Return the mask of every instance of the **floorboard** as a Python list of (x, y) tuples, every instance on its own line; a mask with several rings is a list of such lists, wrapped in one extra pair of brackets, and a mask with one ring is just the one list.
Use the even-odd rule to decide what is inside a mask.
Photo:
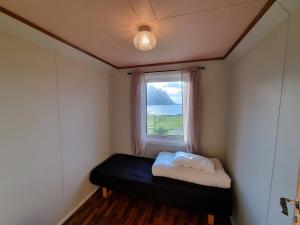
[[(206, 216), (192, 211), (170, 207), (161, 204), (157, 204), (139, 199), (133, 198), (121, 193), (113, 192), (108, 199), (103, 198), (101, 192), (98, 191), (86, 201), (63, 225), (207, 225), (205, 220)], [(230, 225), (228, 218), (216, 218), (216, 225)]]

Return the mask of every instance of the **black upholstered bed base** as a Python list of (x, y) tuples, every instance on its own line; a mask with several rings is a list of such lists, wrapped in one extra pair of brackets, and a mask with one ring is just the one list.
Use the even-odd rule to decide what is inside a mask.
[(211, 214), (218, 216), (230, 216), (232, 212), (232, 198), (231, 189), (227, 189), (203, 186), (182, 181), (161, 177), (153, 177), (151, 170), (154, 159), (145, 158), (121, 154), (115, 154), (93, 169), (90, 175), (90, 179), (91, 183), (117, 191), (125, 192), (142, 198), (163, 203), (177, 207), (192, 209), (201, 212)]

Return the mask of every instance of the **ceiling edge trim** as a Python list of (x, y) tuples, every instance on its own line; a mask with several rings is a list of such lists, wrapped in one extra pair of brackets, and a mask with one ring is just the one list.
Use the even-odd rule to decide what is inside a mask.
[(23, 23), (45, 34), (65, 44), (78, 50), (83, 53), (92, 57), (100, 61), (117, 69), (119, 68), (115, 65), (85, 50), (78, 46), (73, 44), (70, 42), (45, 29), (34, 23), (22, 17), (7, 9), (0, 6), (0, 12), (1, 12)]
[(7, 9), (0, 6), (0, 12), (1, 12), (27, 25), (53, 38), (61, 42), (82, 52), (83, 53), (88, 55), (106, 64), (111, 66), (116, 69), (126, 69), (144, 67), (177, 64), (184, 63), (199, 62), (203, 61), (224, 60), (231, 53), (244, 38), (256, 24), (268, 10), (272, 6), (276, 0), (269, 0), (259, 12), (249, 25), (244, 31), (238, 39), (234, 43), (226, 53), (224, 56), (214, 57), (209, 58), (197, 59), (177, 61), (164, 62), (160, 63), (145, 64), (137, 65), (121, 66), (117, 66), (99, 57), (64, 39), (49, 31), (22, 17)]
[(268, 10), (276, 1), (277, 0), (269, 0), (259, 12), (257, 15), (248, 26), (237, 40), (231, 47), (224, 56), (224, 59), (231, 53), (244, 38), (257, 23), (263, 16)]

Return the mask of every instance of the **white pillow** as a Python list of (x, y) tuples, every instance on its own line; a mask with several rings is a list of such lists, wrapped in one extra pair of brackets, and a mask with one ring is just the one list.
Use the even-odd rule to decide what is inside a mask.
[(215, 172), (215, 167), (213, 161), (203, 156), (185, 152), (176, 152), (175, 156), (173, 160), (173, 163), (176, 165), (185, 167), (198, 169), (210, 174), (214, 174)]

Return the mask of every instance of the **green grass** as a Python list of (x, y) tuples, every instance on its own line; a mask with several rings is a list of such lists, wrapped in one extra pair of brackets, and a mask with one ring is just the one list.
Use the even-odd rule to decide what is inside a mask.
[(158, 116), (152, 115), (148, 115), (147, 118), (147, 134), (150, 135), (174, 135), (183, 136), (183, 120), (182, 115), (162, 115)]

